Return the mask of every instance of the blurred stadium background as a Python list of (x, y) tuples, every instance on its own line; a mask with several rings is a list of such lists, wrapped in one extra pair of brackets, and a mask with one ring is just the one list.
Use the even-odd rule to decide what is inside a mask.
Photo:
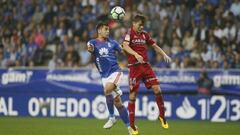
[[(102, 127), (107, 115), (100, 78), (94, 67), (90, 54), (86, 50), (86, 42), (95, 36), (95, 25), (99, 20), (108, 20), (110, 9), (116, 5), (121, 5), (126, 10), (126, 15), (123, 20), (109, 22), (111, 29), (111, 36), (118, 41), (122, 42), (122, 36), (130, 26), (131, 18), (138, 13), (144, 13), (147, 17), (145, 30), (149, 32), (158, 44), (174, 60), (170, 64), (163, 62), (161, 56), (155, 54), (153, 50), (149, 48), (148, 56), (161, 82), (161, 86), (165, 99), (167, 117), (171, 126), (169, 130), (163, 130), (156, 119), (158, 114), (155, 108), (154, 97), (142, 86), (139, 92), (139, 97), (137, 101), (137, 124), (141, 134), (184, 135), (200, 134), (211, 135), (239, 135), (240, 115), (240, 0), (117, 0), (0, 0), (0, 112), (0, 135), (50, 135), (54, 134), (89, 135), (117, 135), (128, 134), (121, 121), (112, 129), (106, 131)], [(125, 55), (120, 55), (119, 60), (121, 66), (124, 70), (124, 78), (122, 86), (124, 93), (123, 100), (127, 104), (128, 88), (127, 63)]]

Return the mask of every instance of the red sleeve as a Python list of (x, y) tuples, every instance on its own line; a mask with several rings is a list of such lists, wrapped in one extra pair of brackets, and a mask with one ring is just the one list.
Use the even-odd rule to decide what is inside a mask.
[(151, 46), (152, 45), (156, 42), (150, 37), (150, 35), (146, 32), (145, 31), (146, 41), (147, 45)]
[(124, 36), (123, 42), (124, 41), (130, 42), (131, 40), (131, 31), (129, 29)]

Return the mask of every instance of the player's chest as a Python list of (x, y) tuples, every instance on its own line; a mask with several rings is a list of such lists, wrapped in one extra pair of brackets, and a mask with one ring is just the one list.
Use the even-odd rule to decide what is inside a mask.
[(136, 34), (132, 35), (131, 40), (131, 44), (134, 45), (145, 45), (146, 43), (146, 36), (143, 34), (134, 35)]
[(114, 46), (109, 42), (99, 45), (96, 46), (96, 53), (101, 56), (105, 56), (108, 55), (114, 51)]

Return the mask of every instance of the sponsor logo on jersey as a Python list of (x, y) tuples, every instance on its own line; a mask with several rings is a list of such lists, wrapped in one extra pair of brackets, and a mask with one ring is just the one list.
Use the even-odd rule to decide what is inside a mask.
[(146, 40), (142, 39), (133, 39), (132, 42), (132, 44), (141, 45), (146, 44)]
[(109, 52), (107, 48), (104, 47), (99, 50), (99, 54), (102, 56), (108, 55)]

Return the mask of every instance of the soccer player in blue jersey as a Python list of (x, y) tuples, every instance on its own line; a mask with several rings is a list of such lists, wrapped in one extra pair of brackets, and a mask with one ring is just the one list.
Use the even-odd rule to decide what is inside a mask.
[(97, 34), (97, 38), (91, 40), (87, 43), (88, 51), (94, 56), (95, 64), (102, 78), (102, 81), (104, 89), (104, 93), (106, 97), (106, 101), (108, 109), (110, 115), (109, 119), (105, 125), (102, 127), (106, 129), (112, 128), (111, 127), (116, 123), (116, 119), (114, 115), (114, 104), (117, 109), (119, 113), (120, 117), (127, 127), (130, 135), (134, 135), (134, 131), (130, 126), (127, 109), (123, 106), (120, 96), (122, 95), (122, 92), (119, 86), (120, 81), (123, 74), (117, 62), (117, 59), (116, 52), (122, 52), (121, 46), (114, 40), (110, 39), (109, 36), (109, 27), (107, 23), (100, 23), (96, 26)]

